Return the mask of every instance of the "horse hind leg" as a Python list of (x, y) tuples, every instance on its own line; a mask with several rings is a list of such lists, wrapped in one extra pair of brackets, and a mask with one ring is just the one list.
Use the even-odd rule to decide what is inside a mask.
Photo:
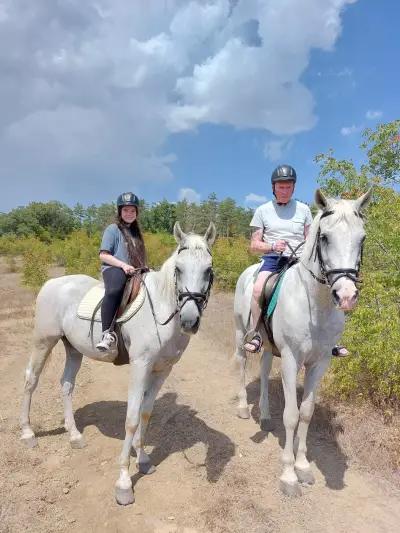
[(83, 356), (71, 345), (67, 339), (62, 338), (66, 352), (66, 358), (64, 371), (60, 381), (62, 389), (62, 394), (64, 407), (65, 425), (65, 429), (69, 432), (70, 438), (70, 443), (72, 448), (81, 448), (85, 447), (85, 442), (83, 436), (77, 429), (73, 412), (72, 401), (72, 397), (75, 385), (76, 376), (80, 368)]
[(32, 396), (37, 386), (41, 372), (47, 359), (60, 337), (52, 337), (36, 337), (34, 340), (34, 347), (27, 367), (25, 373), (25, 378), (24, 389), (20, 422), (22, 432), (21, 439), (27, 447), (31, 448), (37, 446), (37, 441), (30, 422), (30, 412)]

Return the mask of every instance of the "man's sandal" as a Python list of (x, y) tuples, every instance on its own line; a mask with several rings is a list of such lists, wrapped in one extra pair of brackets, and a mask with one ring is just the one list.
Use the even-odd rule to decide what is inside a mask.
[(332, 355), (336, 357), (346, 357), (349, 355), (349, 351), (347, 350), (345, 346), (340, 345), (336, 345), (332, 350)]
[(246, 351), (250, 353), (255, 354), (260, 352), (263, 346), (263, 343), (261, 335), (257, 332), (255, 332), (250, 340), (246, 341), (243, 345), (243, 347)]

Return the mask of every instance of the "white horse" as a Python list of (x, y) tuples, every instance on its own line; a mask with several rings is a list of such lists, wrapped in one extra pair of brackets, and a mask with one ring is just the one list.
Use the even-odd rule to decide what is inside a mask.
[[(152, 473), (154, 468), (144, 450), (144, 438), (156, 396), (163, 383), (189, 343), (190, 335), (197, 332), (203, 309), (207, 302), (212, 282), (212, 259), (210, 249), (216, 237), (215, 226), (211, 223), (204, 237), (192, 234), (185, 234), (176, 222), (173, 233), (179, 246), (171, 257), (166, 261), (159, 272), (149, 272), (146, 277), (147, 297), (139, 312), (122, 325), (122, 334), (129, 353), (130, 367), (130, 378), (124, 443), (120, 459), (120, 473), (115, 492), (117, 502), (124, 505), (133, 503), (134, 499), (129, 469), (131, 446), (135, 448), (137, 466), (142, 473)], [(82, 297), (99, 281), (84, 275), (72, 275), (49, 280), (37, 295), (33, 350), (25, 375), (25, 384), (21, 419), (22, 439), (30, 448), (37, 443), (29, 418), (31, 399), (45, 362), (56, 343), (62, 339), (66, 352), (65, 369), (61, 379), (65, 418), (65, 428), (69, 432), (71, 447), (84, 447), (83, 437), (76, 427), (72, 406), (72, 396), (76, 376), (81, 364), (83, 355), (93, 359), (102, 360), (102, 355), (94, 347), (101, 335), (100, 324), (95, 324), (92, 343), (89, 333), (90, 322), (77, 318), (77, 309)], [(168, 316), (171, 320), (165, 325), (161, 324)]]
[[(365, 236), (361, 211), (369, 202), (371, 190), (356, 200), (335, 200), (327, 198), (318, 189), (314, 198), (320, 211), (313, 221), (299, 262), (288, 270), (284, 277), (276, 308), (272, 318), (273, 340), (281, 355), (281, 370), (285, 401), (283, 419), (286, 435), (285, 445), (282, 456), (283, 472), (280, 478), (281, 490), (288, 495), (302, 494), (299, 483), (314, 484), (314, 477), (306, 455), (306, 440), (308, 428), (314, 409), (316, 391), (319, 383), (330, 362), (332, 348), (341, 337), (344, 327), (344, 311), (352, 310), (358, 299), (357, 281), (361, 262), (362, 247)], [(253, 265), (244, 271), (237, 282), (234, 305), (236, 329), (236, 346), (235, 359), (238, 364), (240, 375), (238, 417), (249, 418), (249, 409), (247, 403), (245, 369), (247, 355), (243, 347), (244, 336), (249, 326), (250, 306), (253, 283), (259, 265)], [(268, 378), (272, 362), (271, 346), (264, 330), (262, 331), (265, 349), (261, 359), (260, 382), (260, 414), (261, 428), (268, 431), (273, 429), (268, 400)], [(297, 373), (305, 366), (304, 393), (299, 411), (297, 403), (296, 388)], [(294, 435), (297, 424), (298, 449), (295, 458), (293, 447)]]

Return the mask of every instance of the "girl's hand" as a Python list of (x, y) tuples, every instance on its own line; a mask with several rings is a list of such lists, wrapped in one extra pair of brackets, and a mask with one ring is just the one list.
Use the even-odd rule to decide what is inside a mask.
[(121, 267), (126, 275), (130, 275), (134, 273), (135, 269), (134, 267), (125, 263), (124, 262), (121, 266)]

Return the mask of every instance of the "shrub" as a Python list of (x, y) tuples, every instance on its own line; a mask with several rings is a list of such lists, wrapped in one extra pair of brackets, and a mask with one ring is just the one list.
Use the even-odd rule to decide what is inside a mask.
[(243, 237), (238, 237), (234, 238), (218, 238), (213, 249), (213, 258), (216, 282), (218, 287), (224, 289), (234, 289), (238, 278), (245, 268), (258, 261), (257, 257), (249, 254), (249, 240)]
[(38, 239), (34, 238), (30, 238), (25, 241), (26, 248), (23, 255), (22, 278), (23, 284), (37, 292), (48, 278), (48, 268), (50, 264), (51, 257), (48, 245), (47, 246)]

